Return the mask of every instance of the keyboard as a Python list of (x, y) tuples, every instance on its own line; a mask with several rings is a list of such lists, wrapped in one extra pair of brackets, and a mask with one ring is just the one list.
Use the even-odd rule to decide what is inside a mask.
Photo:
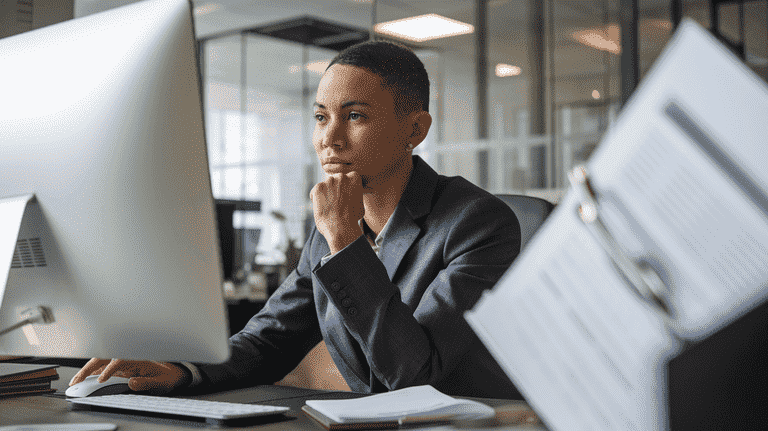
[(291, 409), (287, 407), (223, 402), (167, 397), (127, 394), (121, 394), (78, 398), (67, 398), (72, 404), (112, 408), (140, 412), (145, 412), (166, 414), (200, 418), (213, 422), (285, 413)]

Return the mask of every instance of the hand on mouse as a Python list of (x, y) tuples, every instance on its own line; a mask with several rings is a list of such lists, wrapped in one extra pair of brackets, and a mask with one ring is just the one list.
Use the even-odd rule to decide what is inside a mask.
[(119, 377), (129, 377), (128, 387), (134, 391), (149, 391), (156, 394), (163, 394), (189, 383), (189, 376), (183, 369), (176, 365), (167, 362), (145, 361), (133, 361), (117, 359), (103, 359), (93, 358), (77, 373), (69, 383), (69, 387), (81, 382), (89, 376), (99, 374), (98, 382), (103, 382), (113, 375)]

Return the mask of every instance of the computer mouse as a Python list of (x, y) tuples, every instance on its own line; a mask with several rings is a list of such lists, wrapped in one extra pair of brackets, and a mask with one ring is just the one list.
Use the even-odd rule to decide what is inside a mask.
[(65, 395), (69, 397), (81, 397), (109, 395), (124, 393), (130, 391), (128, 384), (129, 378), (112, 376), (105, 382), (99, 384), (98, 379), (99, 375), (93, 375), (88, 377), (83, 381), (70, 387), (65, 391)]

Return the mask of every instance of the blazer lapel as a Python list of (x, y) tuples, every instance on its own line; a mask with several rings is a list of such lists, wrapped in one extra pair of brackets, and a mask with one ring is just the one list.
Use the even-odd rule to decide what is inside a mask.
[(414, 166), (407, 186), (392, 216), (392, 224), (389, 229), (381, 250), (382, 260), (386, 268), (388, 276), (392, 280), (404, 256), (421, 232), (420, 219), (431, 212), (432, 200), (438, 180), (438, 174), (433, 170), (419, 156), (413, 156)]
[(386, 268), (390, 280), (392, 280), (399, 265), (405, 254), (419, 235), (421, 228), (411, 219), (409, 214), (399, 204), (392, 216), (394, 218), (392, 228), (382, 245), (382, 249), (380, 253), (382, 256), (382, 261)]

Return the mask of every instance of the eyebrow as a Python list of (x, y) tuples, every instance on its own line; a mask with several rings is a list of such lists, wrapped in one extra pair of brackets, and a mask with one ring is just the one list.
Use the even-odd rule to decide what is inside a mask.
[[(354, 101), (348, 101), (343, 103), (341, 106), (342, 109), (352, 106), (357, 105), (368, 106), (372, 106), (368, 103), (360, 101), (358, 101), (352, 100)], [(326, 107), (318, 102), (313, 102), (313, 106), (323, 109), (327, 108)]]

